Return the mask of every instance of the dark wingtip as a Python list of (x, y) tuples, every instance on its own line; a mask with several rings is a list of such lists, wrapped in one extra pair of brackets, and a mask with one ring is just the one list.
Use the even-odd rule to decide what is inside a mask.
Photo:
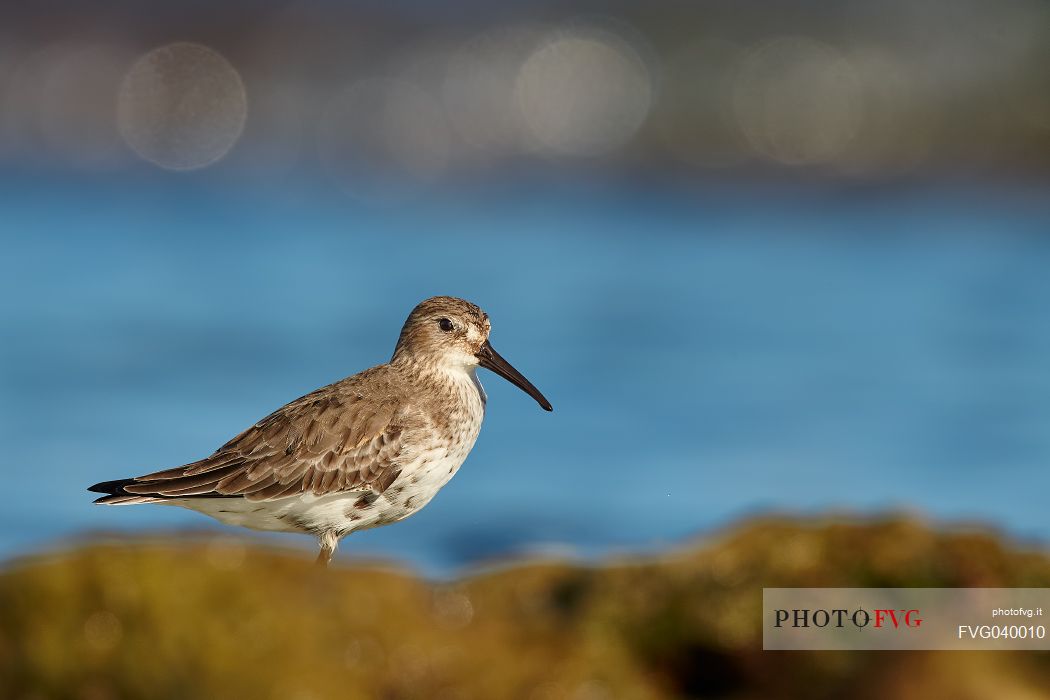
[(553, 412), (553, 408), (551, 404), (548, 402), (541, 404), (541, 406), (545, 411), (549, 412)]
[(120, 479), (111, 481), (99, 482), (87, 488), (89, 492), (101, 493), (111, 495), (127, 495), (123, 487), (135, 481), (132, 479)]

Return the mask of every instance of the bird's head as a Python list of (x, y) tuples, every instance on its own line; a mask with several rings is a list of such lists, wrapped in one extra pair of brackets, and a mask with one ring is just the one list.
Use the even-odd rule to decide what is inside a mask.
[(473, 303), (454, 297), (438, 296), (424, 300), (413, 309), (402, 328), (393, 357), (394, 362), (412, 361), (429, 364), (447, 369), (470, 371), (479, 365), (500, 375), (530, 395), (546, 410), (552, 410), (551, 405), (535, 387), (494, 350), (488, 340), (491, 328), (488, 315)]

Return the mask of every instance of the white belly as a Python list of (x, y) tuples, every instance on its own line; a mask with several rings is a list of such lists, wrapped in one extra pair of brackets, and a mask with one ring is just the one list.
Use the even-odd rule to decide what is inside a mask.
[(420, 455), (410, 464), (402, 468), (402, 473), (384, 493), (376, 494), (369, 489), (318, 496), (310, 494), (289, 497), (271, 501), (249, 501), (243, 498), (215, 498), (173, 499), (164, 503), (188, 508), (210, 516), (226, 524), (261, 530), (306, 533), (334, 531), (340, 536), (402, 520), (425, 506), (459, 469), (469, 452), (468, 448), (450, 455), (444, 448), (430, 450)]

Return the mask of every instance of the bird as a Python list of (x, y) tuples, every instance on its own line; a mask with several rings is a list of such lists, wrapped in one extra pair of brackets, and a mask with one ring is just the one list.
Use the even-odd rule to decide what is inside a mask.
[(102, 505), (162, 504), (180, 506), (206, 514), (226, 524), (260, 530), (302, 533), (316, 536), (320, 549), (316, 563), (327, 567), (341, 539), (350, 533), (400, 521), (423, 508), (453, 478), (476, 442), (486, 409), (487, 395), (477, 375), (477, 367), (488, 369), (522, 389), (546, 411), (554, 410), (542, 393), (495, 350), (489, 340), (491, 325), (488, 315), (473, 303), (451, 296), (434, 296), (419, 303), (408, 315), (389, 361), (313, 391), (280, 408), (237, 435), (205, 459), (136, 477), (99, 482), (87, 490), (104, 495), (93, 502)]

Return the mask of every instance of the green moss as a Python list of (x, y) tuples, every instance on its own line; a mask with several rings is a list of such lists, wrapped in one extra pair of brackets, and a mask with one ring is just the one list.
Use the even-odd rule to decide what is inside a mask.
[(653, 558), (588, 567), (537, 561), (436, 585), (405, 574), (356, 566), (317, 571), (303, 553), (252, 548), (228, 539), (96, 544), (9, 565), (0, 575), (0, 697), (181, 698), (545, 698), (578, 697), (643, 698), (942, 697), (1047, 697), (1050, 680), (1047, 654), (854, 653), (762, 653), (759, 614), (762, 586), (1050, 586), (1050, 558), (1045, 553), (1015, 551), (990, 531), (943, 532), (912, 519), (804, 521), (768, 518), (744, 523), (694, 547)]

